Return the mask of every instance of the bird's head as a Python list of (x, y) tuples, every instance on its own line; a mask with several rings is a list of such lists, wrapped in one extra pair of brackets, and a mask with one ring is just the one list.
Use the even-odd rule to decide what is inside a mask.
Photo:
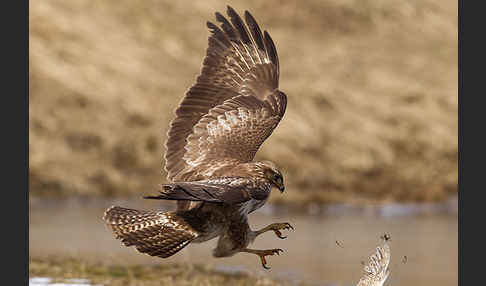
[(273, 162), (267, 161), (261, 161), (263, 162), (259, 162), (261, 167), (262, 167), (262, 172), (265, 179), (266, 179), (275, 187), (282, 193), (284, 192), (285, 188), (282, 174), (278, 168)]

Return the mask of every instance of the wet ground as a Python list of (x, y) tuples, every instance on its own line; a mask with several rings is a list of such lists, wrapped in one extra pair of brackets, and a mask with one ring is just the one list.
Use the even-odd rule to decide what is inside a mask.
[(66, 279), (66, 281), (62, 282), (54, 281), (52, 278), (48, 277), (33, 277), (29, 278), (29, 286), (101, 286), (97, 284), (94, 284), (96, 285), (91, 284), (90, 280), (86, 279)]
[(105, 209), (113, 205), (143, 209), (173, 209), (173, 205), (140, 199), (126, 200), (78, 199), (67, 200), (30, 199), (30, 239), (29, 252), (32, 257), (40, 257), (48, 255), (73, 256), (91, 261), (101, 261), (132, 264), (155, 264), (179, 262), (205, 263), (224, 271), (243, 271), (258, 275), (266, 275), (292, 281), (303, 281), (320, 285), (355, 285), (363, 273), (361, 261), (365, 261), (379, 243), (379, 237), (385, 233), (391, 236), (391, 272), (387, 285), (441, 286), (458, 285), (458, 232), (457, 199), (440, 204), (394, 204), (383, 206), (357, 207), (340, 205), (322, 207), (315, 205), (304, 212), (268, 205), (249, 216), (250, 224), (254, 230), (275, 222), (289, 222), (295, 227), (295, 231), (288, 232), (288, 239), (280, 240), (271, 232), (258, 237), (253, 245), (255, 249), (282, 248), (285, 252), (279, 256), (269, 257), (268, 262), (272, 269), (268, 271), (263, 269), (257, 257), (246, 253), (227, 258), (213, 258), (210, 251), (215, 247), (216, 240), (200, 244), (192, 244), (174, 256), (168, 259), (155, 258), (137, 253), (134, 249), (122, 246), (105, 226), (101, 218)]

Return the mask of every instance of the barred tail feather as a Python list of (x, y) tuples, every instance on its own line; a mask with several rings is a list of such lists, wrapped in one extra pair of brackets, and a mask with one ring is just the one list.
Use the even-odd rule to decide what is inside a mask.
[(116, 206), (113, 206), (105, 211), (103, 219), (114, 233), (116, 238), (120, 240), (126, 246), (134, 246), (139, 252), (158, 257), (165, 258), (170, 257), (182, 249), (199, 235), (185, 220), (174, 212), (148, 211), (130, 209)]

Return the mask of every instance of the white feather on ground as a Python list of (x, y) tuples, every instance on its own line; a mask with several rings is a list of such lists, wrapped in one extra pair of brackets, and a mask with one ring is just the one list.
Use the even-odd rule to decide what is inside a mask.
[(390, 248), (387, 242), (387, 239), (383, 239), (383, 245), (376, 247), (376, 252), (371, 255), (369, 263), (364, 266), (365, 273), (356, 286), (382, 286), (388, 277), (390, 272), (389, 266), (390, 258)]

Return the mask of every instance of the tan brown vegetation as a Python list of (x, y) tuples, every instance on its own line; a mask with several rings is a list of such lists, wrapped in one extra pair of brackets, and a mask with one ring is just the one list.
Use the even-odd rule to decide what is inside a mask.
[[(240, 13), (247, 9), (253, 14), (262, 28), (269, 31), (277, 45), (281, 67), (280, 84), (289, 101), (286, 115), (276, 130), (259, 151), (257, 158), (276, 161), (284, 171), (288, 192), (283, 196), (272, 196), (272, 201), (286, 200), (334, 202), (439, 200), (457, 192), (457, 1), (403, 1), (393, 0), (259, 1), (228, 1)], [(30, 187), (31, 195), (91, 194), (96, 195), (138, 195), (156, 192), (159, 183), (164, 183), (163, 159), (165, 135), (174, 110), (199, 72), (209, 33), (205, 25), (207, 20), (214, 21), (214, 11), (226, 11), (226, 1), (135, 1), (45, 0), (30, 2), (30, 118), (29, 125)]]
[(29, 277), (49, 277), (61, 282), (67, 279), (89, 279), (91, 283), (98, 285), (127, 286), (134, 286), (141, 285), (145, 286), (160, 285), (182, 286), (201, 285), (237, 285), (242, 286), (246, 285), (263, 286), (292, 285), (290, 283), (264, 277), (254, 277), (242, 272), (228, 273), (213, 270), (203, 265), (181, 264), (137, 265), (130, 265), (88, 262), (73, 258), (48, 257), (44, 258), (30, 258), (29, 265)]

